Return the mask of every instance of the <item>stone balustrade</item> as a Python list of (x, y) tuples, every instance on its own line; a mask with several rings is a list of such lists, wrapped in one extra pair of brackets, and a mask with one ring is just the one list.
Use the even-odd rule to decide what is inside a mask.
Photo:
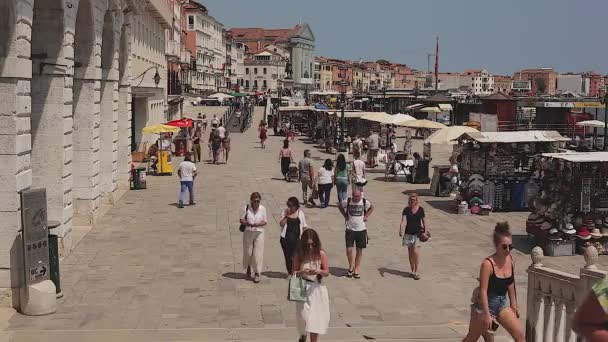
[(603, 279), (608, 273), (597, 268), (598, 252), (594, 247), (587, 247), (584, 256), (586, 264), (580, 271), (580, 275), (575, 275), (542, 266), (543, 250), (539, 247), (535, 247), (531, 253), (532, 264), (528, 269), (528, 285), (526, 331), (527, 341), (540, 342), (577, 342), (577, 336), (572, 330), (572, 321), (576, 307), (588, 294), (594, 284)]

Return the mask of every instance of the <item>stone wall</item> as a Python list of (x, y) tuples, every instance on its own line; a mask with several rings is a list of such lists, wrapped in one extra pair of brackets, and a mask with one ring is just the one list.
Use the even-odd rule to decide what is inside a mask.
[(8, 0), (0, 2), (3, 19), (0, 23), (0, 132), (0, 181), (3, 186), (0, 192), (0, 288), (18, 288), (22, 279), (19, 233), (21, 228), (20, 191), (34, 188), (47, 188), (48, 219), (60, 221), (61, 226), (53, 232), (60, 236), (60, 253), (64, 255), (71, 249), (70, 231), (74, 221), (93, 223), (103, 201), (114, 203), (116, 190), (121, 183), (123, 189), (128, 182), (131, 135), (131, 96), (130, 21), (135, 16), (143, 14), (144, 6), (141, 0)]

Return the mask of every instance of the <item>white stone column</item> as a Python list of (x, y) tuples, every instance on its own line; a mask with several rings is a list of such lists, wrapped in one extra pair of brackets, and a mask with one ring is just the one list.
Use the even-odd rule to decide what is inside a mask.
[(542, 293), (537, 293), (535, 303), (537, 303), (535, 306), (535, 311), (534, 330), (535, 342), (539, 342), (544, 341), (545, 325), (545, 299)]
[(118, 83), (116, 79), (113, 80), (108, 77), (101, 82), (101, 103), (100, 126), (100, 188), (103, 201), (109, 204), (114, 204), (114, 193), (117, 183), (118, 135)]
[(0, 69), (0, 182), (2, 186), (0, 190), (0, 288), (6, 288), (9, 296), (13, 296), (13, 306), (18, 306), (18, 295), (9, 289), (17, 289), (21, 285), (22, 273), (22, 254), (19, 233), (21, 226), (20, 197), (19, 192), (32, 186), (31, 156), (31, 87), (32, 63), (30, 57), (31, 46), (32, 0), (24, 0), (17, 7), (9, 1), (0, 3), (3, 23), (0, 23)]

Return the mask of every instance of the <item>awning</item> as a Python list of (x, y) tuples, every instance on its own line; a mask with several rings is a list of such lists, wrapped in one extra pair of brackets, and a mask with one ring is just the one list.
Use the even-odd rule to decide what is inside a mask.
[(407, 105), (406, 109), (410, 109), (412, 110), (423, 107), (426, 105), (424, 104), (416, 104), (408, 106)]
[(452, 111), (453, 109), (452, 105), (450, 104), (444, 104), (440, 103), (439, 105), (438, 103), (439, 108), (443, 111)]
[(502, 132), (466, 132), (456, 139), (468, 138), (481, 143), (507, 143), (530, 142), (564, 142), (572, 140), (561, 135), (556, 131), (540, 131), (536, 130), (534, 131), (524, 131)]
[(589, 162), (608, 162), (608, 152), (582, 152), (568, 151), (570, 152), (558, 153), (545, 153), (541, 155), (544, 157), (548, 157), (552, 158), (565, 160), (571, 162), (578, 162), (582, 163)]
[(280, 107), (278, 108), (280, 112), (291, 111), (311, 111), (315, 109), (314, 106), (283, 106), (285, 107)]

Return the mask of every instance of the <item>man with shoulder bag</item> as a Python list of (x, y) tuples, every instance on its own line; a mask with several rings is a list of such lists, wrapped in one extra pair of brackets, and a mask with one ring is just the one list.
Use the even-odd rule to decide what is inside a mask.
[[(367, 221), (373, 210), (371, 202), (363, 198), (361, 191), (357, 189), (353, 189), (352, 196), (345, 200), (340, 204), (339, 209), (345, 219), (345, 239), (347, 251), (347, 255), (349, 266), (347, 276), (357, 279), (361, 278), (359, 274), (363, 250), (367, 245), (369, 241), (367, 231)], [(356, 256), (355, 254), (356, 247)]]

